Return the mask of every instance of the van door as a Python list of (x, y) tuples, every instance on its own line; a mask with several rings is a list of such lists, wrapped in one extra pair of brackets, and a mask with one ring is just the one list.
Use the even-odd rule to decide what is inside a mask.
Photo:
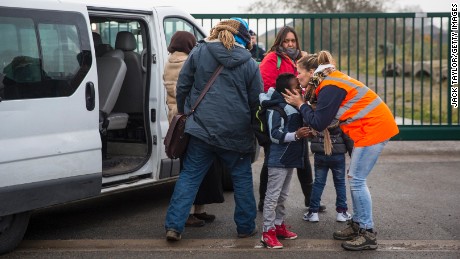
[[(97, 72), (92, 51), (88, 15), (85, 6), (75, 4), (47, 3), (5, 1), (0, 8), (0, 170), (0, 216), (13, 214), (41, 207), (98, 195), (101, 189), (101, 141), (99, 133), (99, 118), (97, 90)], [(40, 10), (29, 7), (38, 5)]]

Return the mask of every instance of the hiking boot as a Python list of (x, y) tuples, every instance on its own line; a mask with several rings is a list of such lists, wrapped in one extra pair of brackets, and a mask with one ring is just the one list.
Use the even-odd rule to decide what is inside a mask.
[(185, 221), (185, 226), (188, 227), (201, 227), (205, 225), (205, 221), (203, 220), (201, 220), (195, 217), (194, 215), (190, 214), (186, 222)]
[(254, 236), (257, 232), (257, 231), (255, 228), (252, 232), (248, 233), (238, 233), (238, 238), (246, 238)]
[(358, 235), (359, 231), (359, 224), (351, 220), (350, 219), (347, 223), (348, 227), (342, 230), (337, 231), (333, 233), (333, 238), (337, 240), (351, 240)]
[(280, 225), (275, 225), (275, 228), (276, 236), (283, 239), (287, 239), (292, 240), (297, 238), (297, 234), (288, 230), (287, 229), (286, 225), (284, 223)]
[(276, 234), (276, 230), (273, 228), (272, 228), (266, 232), (263, 232), (261, 239), (261, 242), (265, 247), (270, 248), (279, 249), (283, 248), (283, 246), (279, 241), (277, 238)]
[(347, 220), (351, 220), (352, 216), (347, 212), (338, 212), (337, 215), (336, 220), (339, 222), (346, 222)]
[(318, 222), (319, 220), (319, 218), (318, 213), (312, 212), (308, 212), (303, 215), (303, 220), (313, 222)]
[(181, 234), (179, 232), (172, 230), (167, 230), (166, 233), (166, 240), (169, 241), (177, 241), (181, 240)]
[(196, 214), (198, 213), (193, 214), (194, 217), (200, 220), (204, 220), (206, 223), (210, 223), (214, 221), (216, 217), (217, 216), (210, 214), (205, 213), (207, 212), (202, 212), (204, 213), (200, 213)]
[(347, 250), (357, 251), (366, 250), (374, 250), (378, 248), (376, 237), (376, 233), (372, 233), (363, 229), (362, 228), (359, 232), (358, 236), (354, 237), (352, 240), (343, 242), (342, 247)]

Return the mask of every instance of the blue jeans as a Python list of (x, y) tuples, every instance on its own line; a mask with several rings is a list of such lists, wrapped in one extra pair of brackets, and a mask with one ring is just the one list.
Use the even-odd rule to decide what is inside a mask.
[(321, 198), (327, 179), (329, 169), (332, 171), (333, 179), (336, 192), (336, 208), (337, 212), (344, 212), (348, 211), (346, 193), (345, 170), (345, 154), (335, 154), (330, 156), (321, 154), (315, 153), (314, 158), (314, 164), (315, 176), (314, 183), (312, 189), (312, 193), (310, 201), (310, 212), (318, 212), (319, 210)]
[(177, 232), (182, 233), (192, 205), (200, 185), (209, 168), (213, 162), (215, 156), (219, 157), (227, 167), (230, 172), (233, 180), (235, 205), (234, 220), (237, 226), (237, 233), (244, 234), (252, 233), (255, 228), (256, 208), (256, 204), (254, 196), (251, 163), (251, 153), (241, 153), (234, 151), (227, 150), (210, 145), (203, 141), (195, 137), (191, 136), (190, 141), (185, 156), (183, 164), (183, 168), (176, 183), (166, 216), (165, 225), (165, 230), (173, 230)]
[(350, 186), (353, 208), (353, 221), (359, 223), (361, 229), (370, 229), (374, 227), (372, 211), (372, 201), (366, 180), (388, 140), (374, 145), (363, 147), (355, 147), (353, 150), (348, 174)]

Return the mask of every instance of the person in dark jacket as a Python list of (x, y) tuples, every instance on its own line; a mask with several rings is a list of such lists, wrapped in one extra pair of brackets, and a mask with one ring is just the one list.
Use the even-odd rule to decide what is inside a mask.
[[(315, 178), (311, 195), (309, 211), (305, 213), (303, 219), (312, 222), (318, 222), (319, 218), (318, 214), (320, 207), (321, 196), (325, 186), (329, 169), (332, 171), (334, 184), (336, 191), (336, 207), (337, 215), (336, 220), (339, 222), (344, 222), (351, 219), (351, 215), (347, 212), (348, 210), (346, 194), (345, 167), (345, 152), (351, 156), (354, 144), (353, 140), (345, 134), (340, 128), (337, 121), (333, 121), (324, 131), (320, 132), (313, 130), (313, 137), (310, 142), (311, 151), (314, 153), (314, 160)], [(314, 84), (309, 83), (305, 89), (305, 100), (308, 100), (314, 110), (316, 110), (317, 98)]]
[(252, 49), (250, 51), (253, 59), (260, 63), (263, 59), (264, 58), (265, 50), (259, 47), (257, 41), (257, 36), (255, 32), (251, 30), (249, 30), (249, 32), (251, 36)]
[[(308, 128), (303, 126), (302, 117), (295, 107), (287, 104), (281, 94), (288, 89), (295, 91), (300, 91), (300, 86), (295, 75), (290, 73), (286, 73), (278, 76), (276, 83), (276, 88), (270, 88), (268, 92), (260, 94), (259, 98), (262, 107), (267, 107), (267, 120), (268, 130), (272, 143), (270, 144), (267, 162), (268, 170), (268, 178), (267, 189), (264, 202), (263, 215), (263, 232), (261, 241), (267, 248), (282, 248), (283, 246), (276, 237), (286, 239), (293, 239), (297, 238), (297, 234), (288, 230), (284, 222), (286, 213), (284, 204), (288, 196), (290, 183), (294, 168), (302, 168), (304, 164), (306, 144), (305, 139), (308, 134)], [(272, 108), (274, 106), (281, 108), (287, 115), (286, 120), (276, 109)]]
[(339, 128), (338, 123), (334, 123), (326, 129), (329, 136), (325, 138), (325, 133), (314, 131), (314, 136), (310, 142), (310, 147), (313, 154), (314, 152), (314, 163), (315, 177), (312, 189), (309, 211), (305, 213), (303, 219), (312, 222), (318, 222), (319, 218), (318, 214), (321, 198), (326, 182), (329, 169), (332, 171), (334, 185), (336, 192), (336, 210), (337, 214), (336, 219), (339, 222), (344, 222), (351, 219), (351, 215), (347, 212), (348, 210), (346, 193), (345, 168), (345, 152), (351, 156), (353, 148), (353, 141)]
[[(169, 57), (165, 65), (163, 77), (164, 85), (167, 93), (168, 119), (170, 123), (172, 119), (177, 113), (176, 96), (176, 85), (179, 73), (189, 54), (196, 44), (196, 39), (194, 35), (185, 31), (177, 31), (172, 37), (168, 47)], [(209, 214), (205, 212), (205, 204), (220, 203), (224, 202), (222, 181), (222, 177), (219, 170), (221, 162), (216, 159), (204, 179), (200, 187), (196, 197), (189, 216), (185, 224), (186, 227), (200, 227), (215, 220), (215, 215)], [(181, 169), (183, 160), (181, 159)]]
[(247, 22), (239, 18), (233, 18), (229, 20), (223, 20), (211, 29), (210, 36), (200, 43), (192, 50), (179, 75), (176, 92), (177, 107), (179, 113), (188, 113), (212, 75), (219, 65), (223, 65), (223, 69), (192, 115), (188, 117), (185, 130), (190, 136), (190, 140), (185, 155), (183, 166), (168, 208), (165, 223), (166, 239), (170, 241), (180, 240), (188, 215), (199, 186), (215, 157), (220, 158), (231, 173), (234, 187), (235, 208), (234, 219), (237, 226), (238, 237), (242, 238), (252, 236), (256, 233), (255, 223), (256, 213), (256, 205), (253, 190), (253, 184), (251, 164), (251, 157), (255, 149), (255, 139), (250, 122), (255, 116), (259, 102), (259, 95), (262, 91), (262, 80), (257, 63), (252, 59), (249, 50), (251, 45)]

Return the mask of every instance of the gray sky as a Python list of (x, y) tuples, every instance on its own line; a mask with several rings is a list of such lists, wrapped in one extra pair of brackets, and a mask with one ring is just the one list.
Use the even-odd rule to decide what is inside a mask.
[[(210, 0), (193, 1), (189, 0), (129, 0), (128, 3), (145, 4), (149, 6), (155, 5), (156, 6), (163, 5), (179, 7), (190, 13), (241, 13), (245, 11), (250, 4), (255, 1), (241, 0), (220, 1)], [(419, 5), (424, 12), (450, 12), (451, 4), (460, 0), (394, 0), (395, 6), (410, 6)], [(125, 0), (92, 0), (95, 2), (124, 3), (128, 2)]]

